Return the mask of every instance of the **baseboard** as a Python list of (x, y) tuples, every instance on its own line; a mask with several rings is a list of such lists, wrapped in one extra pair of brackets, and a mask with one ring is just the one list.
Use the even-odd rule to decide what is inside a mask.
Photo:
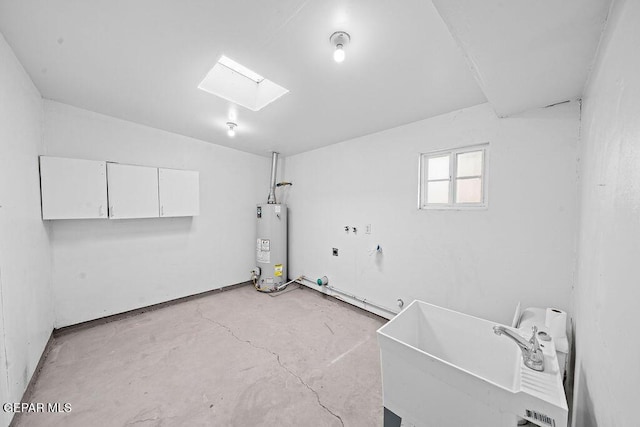
[[(52, 331), (41, 355), (37, 365), (26, 388), (20, 401), (21, 402), (28, 402), (32, 395), (38, 378), (43, 367), (47, 357), (53, 346), (55, 340), (54, 335), (54, 331)], [(9, 427), (14, 427), (18, 422), (23, 413), (17, 412), (9, 423)]]
[[(81, 330), (142, 314), (185, 302), (205, 297), (210, 295), (227, 291), (251, 284), (251, 282), (247, 281), (192, 295), (175, 299), (128, 311), (72, 325), (57, 329), (53, 329), (47, 342), (37, 365), (24, 393), (20, 402), (29, 402), (31, 398), (40, 373), (48, 355), (52, 348), (56, 338), (71, 333)], [(10, 422), (8, 427), (15, 427), (23, 413), (17, 412)]]
[[(72, 325), (57, 329), (53, 329), (37, 365), (20, 402), (29, 402), (34, 392), (35, 386), (45, 362), (52, 348), (56, 338), (75, 332), (91, 328), (100, 325), (135, 316), (185, 302), (205, 297), (210, 295), (227, 291), (249, 285), (253, 284), (249, 281), (247, 281), (192, 295), (163, 302), (92, 320)], [(325, 298), (330, 299), (343, 306), (372, 318), (387, 321), (384, 317), (335, 296), (326, 294), (297, 282), (301, 289), (309, 288), (320, 294)], [(9, 427), (15, 427), (23, 413), (16, 413), (9, 424)]]
[(363, 304), (359, 301), (351, 301), (347, 299), (343, 298), (336, 294), (331, 294), (324, 292), (318, 288), (309, 286), (299, 281), (294, 282), (300, 286), (299, 290), (300, 289), (308, 289), (316, 293), (321, 295), (324, 299), (329, 299), (346, 308), (350, 309), (368, 317), (373, 319), (382, 320), (385, 322), (389, 321), (390, 319), (379, 314), (373, 311), (366, 309), (358, 304)]
[(56, 329), (55, 328), (52, 335), (56, 338), (71, 333), (90, 328), (100, 325), (142, 314), (185, 302), (205, 297), (210, 295), (227, 291), (252, 284), (247, 281), (207, 291), (200, 293), (179, 298), (139, 308), (83, 322)]

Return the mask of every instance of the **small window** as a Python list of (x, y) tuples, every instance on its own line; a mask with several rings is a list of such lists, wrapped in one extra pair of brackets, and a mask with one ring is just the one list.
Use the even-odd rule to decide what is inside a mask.
[(488, 144), (467, 147), (420, 154), (420, 180), (419, 209), (449, 209), (486, 208), (487, 202), (486, 167), (488, 150)]

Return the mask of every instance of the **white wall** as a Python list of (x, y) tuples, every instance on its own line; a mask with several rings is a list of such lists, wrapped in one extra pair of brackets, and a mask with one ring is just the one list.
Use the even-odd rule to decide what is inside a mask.
[(200, 217), (121, 220), (65, 220), (52, 222), (53, 283), (57, 328), (249, 280), (249, 273), (254, 264), (255, 205), (264, 199), (268, 191), (269, 159), (128, 122), (51, 101), (45, 101), (45, 143), (49, 155), (193, 170), (200, 170)]
[[(315, 278), (326, 274), (334, 286), (390, 308), (396, 308), (397, 297), (407, 304), (415, 298), (496, 321), (510, 323), (516, 305), (520, 300), (524, 306), (555, 306), (569, 310), (575, 262), (576, 208), (576, 153), (579, 124), (579, 107), (576, 102), (532, 111), (515, 117), (498, 119), (487, 104), (458, 111), (287, 158), (283, 178), (293, 181), (288, 197), (290, 216), (289, 276), (307, 275)], [(417, 209), (418, 153), (490, 141), (489, 190), (489, 209), (485, 211), (422, 211)], [(383, 256), (369, 255), (369, 250), (378, 243), (383, 247)], [(344, 233), (344, 225), (358, 226), (358, 235)], [(331, 247), (340, 248), (339, 257), (331, 256)], [(364, 234), (367, 223), (372, 224), (372, 235)]]
[[(40, 215), (38, 156), (43, 151), (42, 136), (42, 98), (0, 33), (0, 315), (0, 402), (19, 402), (39, 360), (53, 327), (53, 311), (50, 282), (51, 268), (51, 255), (46, 226), (42, 222)], [(7, 425), (12, 415), (0, 410), (0, 425)]]
[(578, 266), (578, 280), (575, 303), (576, 323), (576, 359), (575, 426), (625, 426), (638, 425), (637, 407), (640, 397), (638, 386), (640, 382), (640, 343), (636, 329), (640, 284), (637, 266), (640, 256), (640, 58), (637, 53), (640, 42), (640, 2), (615, 0), (596, 63), (583, 99), (583, 117), (581, 135), (580, 224)]

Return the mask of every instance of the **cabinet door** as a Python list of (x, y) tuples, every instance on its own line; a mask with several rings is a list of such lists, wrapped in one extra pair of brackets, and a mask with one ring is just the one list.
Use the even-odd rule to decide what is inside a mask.
[(42, 209), (42, 216), (44, 220), (63, 219), (106, 218), (107, 212), (107, 197), (106, 162), (44, 156), (40, 156), (40, 166)]
[(199, 171), (194, 171), (167, 169), (159, 168), (160, 215), (164, 217), (195, 216), (199, 215)]
[(158, 188), (158, 168), (112, 163), (107, 163), (109, 211), (109, 218), (114, 219), (159, 217)]

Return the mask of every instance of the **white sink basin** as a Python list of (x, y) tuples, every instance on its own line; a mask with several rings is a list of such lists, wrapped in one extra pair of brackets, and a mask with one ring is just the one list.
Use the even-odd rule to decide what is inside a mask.
[(381, 353), (384, 407), (402, 419), (402, 425), (429, 426), (516, 426), (519, 417), (541, 426), (567, 427), (568, 410), (553, 341), (542, 342), (546, 369), (542, 372), (533, 371), (524, 365), (519, 347), (509, 338), (493, 334), (495, 323), (419, 301), (415, 301), (378, 331)]

